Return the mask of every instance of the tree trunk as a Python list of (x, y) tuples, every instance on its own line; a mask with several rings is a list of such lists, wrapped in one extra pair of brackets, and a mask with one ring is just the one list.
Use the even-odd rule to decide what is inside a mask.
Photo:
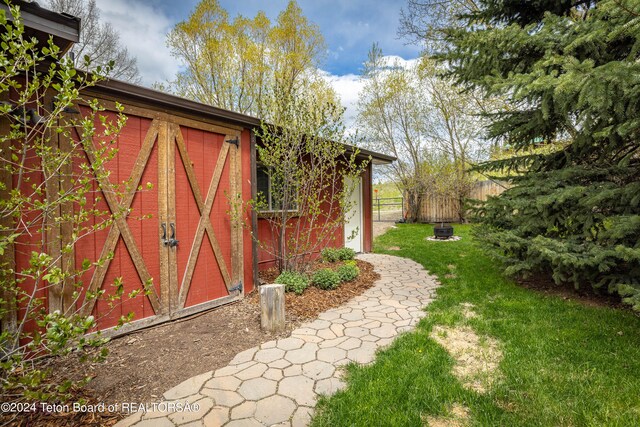
[(422, 196), (420, 192), (413, 190), (406, 190), (407, 198), (407, 216), (406, 218), (407, 222), (419, 222), (419, 214), (421, 206)]

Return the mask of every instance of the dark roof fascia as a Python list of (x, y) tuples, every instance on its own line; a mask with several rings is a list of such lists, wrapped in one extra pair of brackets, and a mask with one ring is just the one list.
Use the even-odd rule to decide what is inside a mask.
[(365, 159), (371, 157), (373, 165), (387, 165), (398, 159), (396, 157), (376, 152), (362, 148), (344, 144), (347, 150), (347, 153), (353, 153), (357, 148), (358, 152), (357, 159)]
[[(211, 106), (163, 92), (114, 79), (108, 79), (98, 83), (95, 87), (88, 89), (89, 93), (105, 94), (118, 99), (126, 99), (136, 101), (156, 108), (160, 107), (168, 112), (177, 110), (190, 115), (204, 116), (212, 120), (229, 122), (252, 130), (260, 126), (262, 122), (259, 118)], [(395, 157), (359, 148), (358, 159), (373, 158), (373, 164), (388, 164), (396, 160)], [(348, 153), (353, 153), (356, 148), (344, 143)]]
[(174, 111), (180, 111), (192, 115), (203, 116), (213, 120), (228, 122), (251, 129), (260, 125), (261, 120), (255, 117), (215, 107), (170, 94), (145, 87), (113, 79), (107, 79), (97, 83), (94, 87), (87, 89), (88, 93), (104, 94), (118, 99), (134, 101), (148, 105), (155, 108), (161, 108), (167, 112)]
[[(78, 42), (80, 39), (80, 30), (81, 26), (79, 18), (66, 14), (57, 13), (44, 8), (40, 6), (35, 2), (29, 2), (14, 0), (11, 4), (18, 6), (20, 10), (20, 16), (24, 26), (71, 42)], [(0, 2), (0, 8), (5, 10), (7, 19), (12, 22), (13, 18), (8, 7), (4, 2)]]

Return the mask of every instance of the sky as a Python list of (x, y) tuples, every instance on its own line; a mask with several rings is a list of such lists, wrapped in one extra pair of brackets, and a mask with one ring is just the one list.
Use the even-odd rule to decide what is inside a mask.
[[(404, 0), (297, 0), (305, 16), (319, 26), (327, 45), (325, 61), (321, 68), (340, 96), (343, 104), (347, 108), (345, 119), (348, 126), (353, 124), (358, 94), (363, 84), (359, 76), (368, 52), (374, 42), (378, 43), (385, 55), (396, 56), (408, 61), (419, 57), (420, 47), (413, 45), (408, 45), (396, 36), (401, 10), (406, 4)], [(198, 0), (96, 0), (103, 20), (109, 22), (118, 31), (122, 43), (136, 59), (144, 85), (171, 80), (180, 69), (180, 63), (172, 57), (165, 43), (166, 35), (175, 24), (187, 18), (197, 4)], [(286, 8), (288, 0), (219, 0), (222, 7), (233, 17), (239, 14), (253, 18), (259, 10), (264, 11), (270, 19), (275, 20), (280, 12)]]

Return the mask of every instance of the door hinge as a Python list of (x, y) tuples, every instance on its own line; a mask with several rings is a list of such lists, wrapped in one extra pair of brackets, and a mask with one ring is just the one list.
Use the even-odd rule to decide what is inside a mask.
[(234, 292), (232, 291), (237, 291), (240, 293), (242, 293), (243, 288), (243, 284), (241, 280), (240, 282), (231, 288), (229, 289), (229, 293)]
[(234, 139), (229, 139), (225, 141), (228, 143), (234, 145), (239, 148), (239, 138), (237, 135)]

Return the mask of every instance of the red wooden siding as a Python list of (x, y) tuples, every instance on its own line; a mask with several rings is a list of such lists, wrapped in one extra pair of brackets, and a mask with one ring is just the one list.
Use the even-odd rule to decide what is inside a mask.
[[(258, 223), (258, 238), (262, 245), (272, 245), (272, 236), (267, 219), (259, 218)], [(260, 247), (258, 252), (259, 252), (258, 263), (260, 271), (274, 266), (275, 258), (270, 250), (266, 250)], [(327, 239), (325, 246), (332, 247), (340, 247), (344, 246), (344, 235), (342, 227), (337, 227), (335, 231)], [(320, 245), (318, 250), (312, 255), (312, 258), (318, 257), (320, 251), (324, 246)], [(296, 218), (291, 221), (300, 221), (300, 218)]]
[[(373, 226), (372, 219), (372, 168), (370, 163), (366, 168), (362, 175), (363, 215), (363, 248), (366, 253), (372, 251), (372, 230)], [(271, 245), (272, 237), (267, 219), (259, 218), (258, 223), (258, 239), (262, 244)], [(259, 270), (268, 269), (274, 265), (275, 258), (270, 252), (259, 247), (258, 254), (258, 260)], [(324, 244), (329, 247), (344, 247), (344, 228), (339, 226)], [(319, 256), (319, 250), (314, 253), (315, 257)], [(295, 221), (301, 220), (299, 217), (292, 220)], [(324, 248), (320, 244), (319, 249)]]
[[(30, 228), (28, 233), (21, 234), (15, 241), (15, 264), (17, 272), (23, 271), (30, 268), (30, 259), (32, 251), (42, 252), (44, 240), (41, 232), (37, 228)], [(42, 197), (34, 194), (31, 188), (32, 184), (41, 183), (43, 180), (42, 174), (35, 172), (27, 172), (32, 168), (38, 170), (40, 161), (38, 157), (33, 149), (28, 149), (25, 164), (25, 172), (22, 178), (20, 189), (24, 194), (33, 194), (31, 199), (35, 202), (42, 199)], [(17, 276), (17, 279), (26, 279), (20, 285), (28, 295), (34, 295), (35, 298), (42, 298), (46, 297), (46, 292), (41, 288), (34, 293), (35, 285), (34, 281), (29, 278)], [(23, 212), (23, 216), (24, 221), (18, 224), (20, 231), (24, 230), (23, 224), (27, 224), (36, 219), (37, 213), (36, 211)], [(17, 315), (18, 324), (24, 319), (26, 308), (26, 301), (19, 301)], [(25, 323), (25, 331), (31, 331), (36, 327), (35, 323), (31, 320)], [(18, 177), (14, 175), (12, 184), (15, 189), (18, 185)]]

